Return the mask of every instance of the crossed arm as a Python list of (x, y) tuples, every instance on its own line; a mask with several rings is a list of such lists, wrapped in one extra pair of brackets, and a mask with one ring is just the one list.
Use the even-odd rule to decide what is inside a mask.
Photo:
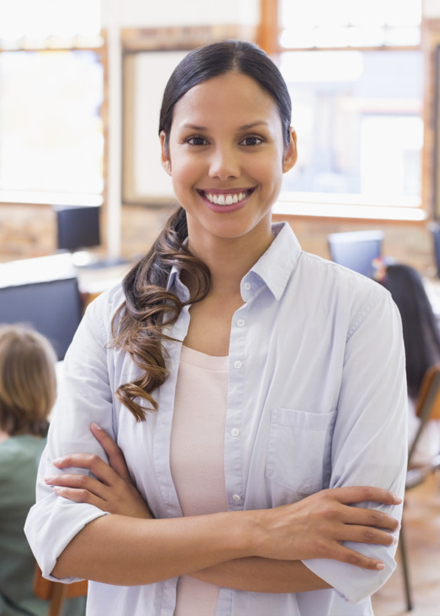
[(267, 510), (232, 512), (172, 519), (154, 520), (146, 504), (132, 483), (122, 452), (104, 430), (92, 425), (92, 432), (108, 454), (110, 466), (97, 456), (86, 454), (72, 454), (53, 462), (58, 468), (79, 467), (92, 472), (94, 476), (64, 473), (45, 480), (57, 494), (76, 502), (89, 503), (113, 515), (101, 517), (86, 525), (61, 554), (53, 571), (54, 577), (76, 576), (112, 584), (130, 585), (147, 584), (184, 574), (218, 585), (245, 591), (276, 593), (297, 592), (329, 588), (328, 584), (309, 570), (301, 561), (310, 558), (324, 558), (337, 560), (370, 570), (384, 569), (384, 565), (376, 559), (369, 558), (344, 546), (345, 541), (391, 545), (395, 540), (394, 532), (399, 522), (381, 511), (350, 506), (355, 503), (373, 501), (391, 505), (400, 503), (400, 499), (386, 490), (369, 487), (347, 487), (322, 491), (296, 503)]

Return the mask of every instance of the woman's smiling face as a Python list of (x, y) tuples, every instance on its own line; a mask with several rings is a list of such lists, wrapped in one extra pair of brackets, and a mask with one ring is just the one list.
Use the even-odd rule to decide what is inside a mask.
[(190, 242), (202, 233), (221, 238), (237, 238), (250, 233), (256, 238), (270, 235), (271, 207), (279, 194), (283, 173), (292, 168), (296, 161), (296, 138), (293, 130), (288, 148), (283, 140), (281, 120), (276, 102), (254, 79), (237, 72), (231, 72), (212, 78), (190, 89), (175, 105), (169, 139), (161, 132), (162, 160), (165, 170), (171, 175), (175, 194), (180, 204), (186, 210)]

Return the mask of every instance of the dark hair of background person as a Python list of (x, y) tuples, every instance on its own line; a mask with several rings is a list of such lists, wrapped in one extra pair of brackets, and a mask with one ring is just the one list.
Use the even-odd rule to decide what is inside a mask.
[[(142, 376), (133, 382), (121, 385), (116, 393), (119, 400), (131, 411), (138, 421), (145, 419), (145, 410), (137, 400), (143, 400), (155, 410), (158, 406), (151, 393), (162, 384), (168, 375), (162, 341), (169, 339), (164, 331), (165, 327), (175, 323), (184, 305), (202, 300), (208, 294), (210, 283), (210, 272), (206, 265), (192, 255), (184, 243), (188, 234), (185, 210), (180, 206), (171, 217), (148, 253), (127, 275), (123, 282), (125, 301), (115, 315), (113, 322), (114, 345), (120, 347), (130, 354), (133, 360), (142, 369)], [(251, 77), (270, 95), (277, 105), (282, 125), (283, 137), (286, 149), (290, 142), (291, 101), (287, 86), (279, 70), (265, 52), (250, 42), (232, 40), (212, 44), (192, 51), (181, 61), (172, 74), (165, 89), (160, 113), (159, 132), (165, 132), (165, 148), (168, 143), (175, 105), (191, 88), (212, 78), (234, 71)], [(165, 290), (172, 266), (177, 266), (191, 293), (187, 302), (182, 302), (172, 293)]]
[(387, 265), (385, 277), (382, 283), (389, 291), (398, 308), (401, 315), (406, 359), (406, 368), (409, 397), (416, 398), (418, 394), (424, 375), (430, 366), (440, 361), (440, 333), (432, 307), (419, 274), (414, 268), (401, 264)]
[(5, 325), (0, 327), (0, 429), (12, 436), (27, 434), (38, 436), (43, 436), (47, 433), (48, 423), (47, 418), (54, 404), (56, 393), (56, 376), (55, 371), (56, 355), (54, 349), (46, 338), (37, 332), (20, 325)]

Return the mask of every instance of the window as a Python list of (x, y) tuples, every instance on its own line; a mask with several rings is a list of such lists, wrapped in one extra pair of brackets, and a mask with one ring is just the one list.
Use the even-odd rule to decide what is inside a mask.
[(0, 0), (0, 89), (2, 93), (0, 101), (0, 201), (12, 201), (94, 205), (102, 204), (104, 133), (101, 109), (104, 98), (104, 72), (102, 58), (103, 41), (100, 34), (99, 0)]
[(362, 216), (366, 206), (380, 207), (383, 217), (423, 219), (425, 214), (421, 209), (421, 192), (423, 132), (423, 56), (420, 48), (421, 26), (421, 0), (280, 0), (276, 1), (268, 4), (278, 8), (279, 37), (273, 50), (290, 91), (293, 105), (292, 123), (297, 132), (299, 157), (297, 166), (285, 176), (281, 200), (320, 203), (320, 214), (333, 215), (336, 204), (342, 205), (341, 215), (347, 215), (347, 207), (351, 208), (350, 216)]

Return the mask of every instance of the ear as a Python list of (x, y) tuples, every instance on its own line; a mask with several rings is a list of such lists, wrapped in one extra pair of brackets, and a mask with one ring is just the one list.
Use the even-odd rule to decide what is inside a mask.
[(290, 126), (290, 139), (289, 146), (285, 150), (283, 159), (282, 170), (284, 174), (291, 169), (296, 164), (297, 158), (297, 136), (295, 130)]
[(167, 174), (171, 176), (172, 174), (171, 165), (171, 161), (169, 153), (169, 149), (168, 145), (166, 141), (166, 135), (164, 131), (161, 131), (160, 135), (161, 153), (161, 159), (162, 165)]

